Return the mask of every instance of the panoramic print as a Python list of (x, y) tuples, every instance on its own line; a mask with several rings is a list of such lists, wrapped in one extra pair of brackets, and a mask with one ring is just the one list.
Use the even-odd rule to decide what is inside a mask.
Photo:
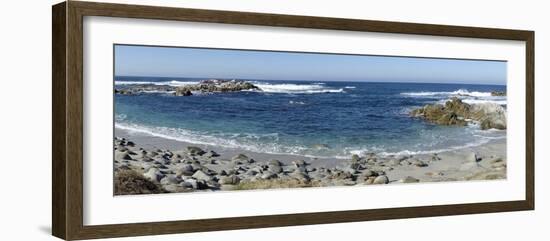
[(438, 182), (506, 179), (506, 130), (507, 126), (506, 61), (453, 59), (342, 54), (125, 45), (114, 45), (114, 78), (114, 95), (114, 143), (114, 195), (229, 191), (265, 189), (379, 185), (402, 185)]

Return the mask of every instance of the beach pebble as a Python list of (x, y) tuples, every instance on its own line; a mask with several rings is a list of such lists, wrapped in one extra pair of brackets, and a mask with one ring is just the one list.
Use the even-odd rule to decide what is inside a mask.
[(401, 164), (401, 161), (397, 159), (393, 159), (387, 162), (389, 164), (387, 165), (393, 166), (397, 166)]
[(153, 181), (157, 182), (161, 180), (164, 176), (157, 168), (149, 168), (149, 169), (145, 174), (144, 172), (143, 176)]
[(429, 165), (424, 162), (420, 160), (416, 160), (412, 162), (412, 164), (418, 167), (425, 167)]
[(414, 178), (410, 176), (408, 176), (406, 177), (401, 179), (397, 182), (404, 183), (416, 183), (420, 181), (419, 179)]
[(183, 165), (179, 166), (178, 167), (176, 171), (176, 175), (179, 176), (191, 176), (196, 173), (192, 165), (186, 164)]
[(269, 171), (267, 171), (263, 173), (261, 177), (261, 178), (266, 180), (273, 179), (278, 177), (277, 174), (274, 173)]
[(205, 151), (198, 147), (194, 146), (187, 146), (186, 148), (187, 152), (191, 155), (198, 155), (200, 156), (206, 153)]
[(186, 179), (182, 185), (183, 186), (190, 186), (191, 188), (200, 190), (207, 189), (208, 187), (208, 186), (204, 180)]
[(310, 180), (310, 178), (307, 174), (300, 172), (294, 172), (289, 175), (289, 176), (298, 180), (306, 182)]
[(308, 166), (307, 168), (306, 166), (306, 171), (307, 173), (316, 171), (317, 169), (318, 168)]
[(127, 151), (122, 152), (116, 151), (115, 154), (115, 159), (118, 160), (132, 160), (132, 158)]
[(219, 154), (212, 150), (208, 151), (205, 155), (207, 157), (216, 157), (220, 156)]
[(234, 163), (238, 164), (247, 163), (253, 163), (249, 161), (252, 160), (247, 156), (243, 154), (239, 154), (235, 156), (231, 159)]
[(198, 180), (201, 180), (208, 181), (212, 180), (212, 177), (201, 170), (197, 170), (192, 176), (194, 178)]
[(383, 175), (377, 177), (373, 180), (373, 184), (385, 184), (389, 183), (389, 180), (387, 176)]
[(402, 161), (409, 159), (410, 156), (400, 156), (396, 158), (397, 160), (401, 162)]
[(181, 181), (176, 177), (172, 175), (168, 175), (170, 176), (166, 176), (160, 180), (160, 182), (162, 185), (177, 184)]
[(376, 173), (371, 170), (364, 170), (361, 174), (361, 176), (366, 177), (376, 176)]
[(291, 163), (296, 167), (306, 167), (304, 166), (309, 165), (303, 160), (296, 160)]
[(364, 185), (369, 185), (373, 184), (375, 177), (369, 177), (365, 180)]
[(221, 184), (225, 185), (229, 184), (231, 185), (238, 184), (240, 182), (240, 178), (239, 177), (235, 175), (230, 175), (232, 176), (222, 176), (219, 180), (218, 182)]
[(352, 162), (351, 164), (350, 162), (349, 168), (354, 170), (358, 170), (362, 168), (360, 163), (356, 162)]
[(472, 152), (473, 153), (471, 153), (468, 155), (468, 159), (466, 160), (473, 162), (478, 162), (482, 160), (482, 158), (478, 157), (478, 155), (477, 154)]
[(439, 154), (435, 153), (434, 153), (431, 158), (432, 161), (438, 161), (442, 159), (437, 155)]
[(277, 166), (281, 166), (283, 165), (279, 160), (273, 159), (269, 161), (268, 164), (268, 165)]
[(367, 164), (371, 165), (375, 165), (377, 162), (377, 158), (374, 157), (372, 158), (367, 159)]
[(278, 174), (282, 172), (283, 172), (283, 168), (281, 166), (277, 165), (269, 165), (267, 170), (276, 174)]

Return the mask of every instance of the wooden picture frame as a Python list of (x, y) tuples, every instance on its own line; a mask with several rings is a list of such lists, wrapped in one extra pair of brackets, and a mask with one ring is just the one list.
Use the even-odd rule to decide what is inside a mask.
[[(52, 80), (53, 84), (52, 93), (53, 115), (52, 128), (52, 232), (54, 236), (68, 240), (179, 233), (302, 225), (423, 217), (528, 210), (534, 209), (534, 43), (534, 32), (530, 31), (393, 22), (255, 13), (205, 10), (103, 3), (68, 1), (53, 6), (52, 29)], [(526, 79), (526, 114), (525, 199), (509, 201), (466, 204), (426, 206), (293, 214), (175, 221), (87, 226), (83, 224), (83, 69), (83, 16), (102, 16), (122, 18), (135, 18), (182, 21), (304, 28), (408, 34), (525, 41)]]

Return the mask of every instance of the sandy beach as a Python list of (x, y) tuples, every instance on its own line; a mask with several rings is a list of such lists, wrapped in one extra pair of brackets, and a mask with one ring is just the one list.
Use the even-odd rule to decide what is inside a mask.
[(482, 145), (437, 153), (414, 155), (380, 155), (376, 153), (369, 153), (361, 156), (353, 155), (346, 159), (315, 158), (300, 156), (262, 153), (205, 145), (198, 145), (116, 128), (115, 133), (115, 195), (150, 193), (207, 191), (284, 188), (356, 185), (392, 184), (451, 181), (506, 179), (506, 139), (494, 140)]

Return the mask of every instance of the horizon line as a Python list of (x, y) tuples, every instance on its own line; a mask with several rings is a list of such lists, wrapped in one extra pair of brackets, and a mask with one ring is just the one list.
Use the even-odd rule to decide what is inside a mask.
[(425, 84), (459, 84), (482, 85), (494, 85), (507, 86), (506, 82), (503, 84), (493, 83), (478, 83), (456, 82), (448, 82), (444, 83), (434, 82), (428, 82), (406, 81), (401, 80), (395, 81), (380, 81), (358, 80), (344, 80), (346, 81), (338, 80), (311, 80), (289, 79), (272, 79), (240, 78), (229, 78), (207, 77), (183, 77), (167, 76), (145, 75), (113, 75), (113, 77), (138, 77), (163, 78), (172, 78), (195, 79), (201, 79), (206, 80), (211, 79), (232, 80), (230, 79), (239, 80), (252, 81), (256, 80), (265, 81), (293, 81), (316, 82), (352, 82), (375, 83), (402, 83)]

